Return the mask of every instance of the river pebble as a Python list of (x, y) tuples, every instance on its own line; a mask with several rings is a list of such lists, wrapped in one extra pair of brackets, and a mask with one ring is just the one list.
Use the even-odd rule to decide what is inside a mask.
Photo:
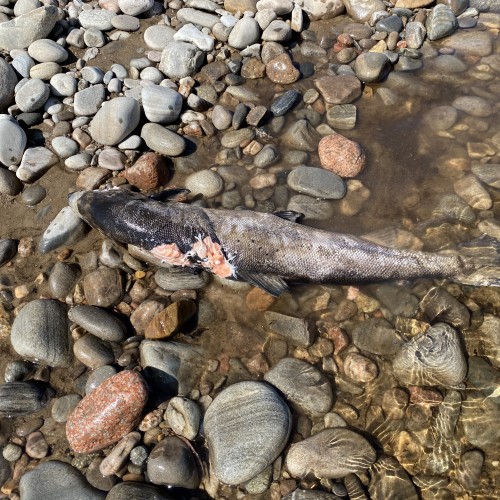
[(11, 338), (12, 346), (18, 354), (45, 362), (50, 366), (68, 366), (71, 360), (71, 349), (66, 307), (55, 300), (35, 300), (28, 303), (19, 313), (12, 326)]
[(46, 229), (41, 238), (38, 247), (39, 253), (47, 253), (63, 245), (75, 243), (83, 236), (86, 230), (86, 225), (73, 211), (70, 207), (64, 207), (56, 216)]
[(153, 485), (142, 483), (130, 482), (125, 482), (119, 483), (111, 489), (106, 497), (106, 500), (128, 500), (133, 498), (135, 500), (170, 500), (171, 497)]
[(362, 89), (359, 79), (354, 76), (348, 75), (343, 75), (335, 76), (324, 76), (319, 78), (314, 81), (315, 86), (317, 87), (323, 98), (327, 103), (334, 104), (346, 104), (351, 103), (361, 96)]
[(141, 434), (138, 432), (131, 432), (122, 438), (114, 447), (108, 455), (104, 458), (100, 464), (99, 469), (103, 476), (110, 476), (119, 472), (123, 467), (128, 459), (130, 452), (141, 440)]
[(349, 353), (344, 359), (343, 367), (345, 375), (358, 382), (372, 382), (378, 375), (379, 371), (377, 365), (369, 359), (357, 353)]
[(58, 9), (52, 5), (38, 8), (4, 23), (0, 27), (0, 48), (6, 51), (14, 49), (22, 49), (26, 48), (33, 42), (39, 39), (45, 38), (52, 30), (59, 18)]
[(366, 161), (365, 154), (361, 146), (357, 143), (339, 134), (335, 133), (322, 138), (318, 146), (318, 153), (322, 167), (335, 173), (342, 177), (356, 177), (363, 169)]
[(133, 429), (138, 422), (147, 399), (147, 388), (143, 378), (137, 372), (129, 371), (124, 371), (104, 381), (88, 395), (83, 398), (69, 418), (66, 425), (66, 434), (71, 447), (76, 453), (89, 453), (106, 447), (116, 442)]
[(182, 440), (175, 436), (167, 437), (154, 447), (149, 456), (147, 467), (148, 477), (152, 483), (162, 485), (174, 486), (190, 489), (194, 489), (198, 487), (200, 481), (200, 477), (196, 460), (191, 448)]
[(75, 342), (73, 349), (75, 356), (78, 360), (86, 366), (92, 369), (114, 363), (115, 357), (111, 346), (105, 341), (91, 334), (84, 335)]
[(206, 286), (209, 280), (209, 275), (205, 272), (194, 274), (182, 268), (175, 267), (173, 268), (168, 268), (160, 269), (155, 273), (154, 278), (156, 284), (165, 290), (171, 291), (182, 290), (194, 290), (202, 288)]
[(105, 100), (105, 90), (104, 85), (100, 84), (98, 85), (94, 85), (75, 93), (74, 98), (74, 111), (77, 116), (94, 116), (100, 109)]
[(288, 185), (294, 190), (304, 194), (319, 198), (332, 199), (340, 199), (344, 197), (346, 193), (346, 183), (336, 174), (319, 168), (302, 166), (295, 169), (288, 175), (287, 180)]
[(431, 40), (435, 40), (443, 38), (451, 34), (459, 27), (455, 16), (447, 5), (441, 4), (437, 4), (431, 11), (427, 18), (426, 23), (427, 37)]
[(358, 56), (355, 61), (354, 68), (356, 75), (361, 81), (366, 83), (377, 82), (384, 78), (390, 70), (390, 65), (388, 57), (384, 53), (370, 52), (365, 52)]
[(71, 292), (80, 276), (80, 269), (78, 265), (64, 262), (56, 262), (51, 270), (48, 281), (50, 293), (53, 298), (64, 298)]
[(103, 500), (105, 497), (105, 493), (98, 490), (89, 485), (82, 474), (78, 470), (67, 463), (56, 460), (42, 462), (35, 468), (24, 474), (21, 478), (19, 486), (21, 497), (26, 500), (37, 500), (41, 498), (71, 498), (75, 500)]
[(15, 98), (16, 103), (21, 111), (26, 112), (32, 112), (38, 110), (43, 107), (43, 106), (49, 97), (50, 91), (49, 87), (39, 78), (32, 78), (26, 82), (23, 86), (16, 91)]
[(149, 121), (157, 123), (172, 123), (176, 121), (180, 113), (182, 106), (182, 96), (173, 89), (166, 87), (155, 85), (145, 87), (142, 91), (142, 102), (145, 114)]
[(55, 400), (52, 406), (51, 411), (52, 418), (59, 423), (65, 423), (70, 415), (76, 407), (82, 398), (76, 394), (69, 394), (56, 399)]
[(35, 382), (22, 382), (11, 382), (0, 384), (0, 414), (4, 417), (14, 417), (28, 415), (37, 412), (43, 408), (47, 403), (52, 394), (50, 389), (42, 384)]
[(105, 380), (113, 376), (117, 373), (116, 369), (112, 366), (106, 365), (95, 369), (91, 372), (87, 380), (85, 388), (85, 394), (90, 394), (94, 390)]
[(141, 137), (149, 148), (158, 153), (167, 156), (179, 156), (186, 150), (186, 142), (183, 137), (156, 123), (146, 123), (141, 130)]
[(119, 342), (123, 341), (126, 335), (126, 329), (124, 324), (119, 319), (103, 309), (93, 306), (80, 305), (72, 308), (69, 312), (69, 319), (83, 328), (88, 332), (104, 340)]
[(117, 97), (104, 104), (94, 117), (90, 123), (89, 130), (92, 139), (101, 144), (106, 145), (115, 145), (119, 143), (134, 131), (139, 122), (140, 116), (140, 107), (138, 102), (134, 99), (130, 97)]
[(201, 413), (197, 403), (186, 398), (175, 397), (170, 400), (166, 410), (165, 417), (170, 426), (175, 433), (186, 438), (186, 439), (193, 440), (197, 435), (201, 417)]
[[(214, 474), (221, 481), (227, 484), (236, 485), (251, 479), (272, 463), (281, 452), (287, 442), (291, 426), (290, 412), (285, 403), (274, 389), (260, 382), (240, 382), (227, 388), (216, 397), (205, 414), (204, 427)], [(236, 440), (238, 447), (230, 445)]]
[(307, 439), (292, 445), (289, 450), (286, 459), (286, 467), (294, 477), (302, 478), (311, 472), (320, 478), (342, 478), (351, 473), (358, 473), (369, 468), (375, 462), (376, 456), (375, 450), (360, 434), (344, 428), (326, 429)]
[(16, 165), (20, 163), (26, 146), (27, 140), (26, 134), (23, 129), (19, 126), (17, 122), (6, 115), (0, 115), (0, 136), (5, 139), (0, 144), (0, 162), (6, 165)]
[(464, 96), (456, 99), (452, 102), (453, 107), (468, 114), (472, 116), (479, 117), (485, 117), (489, 116), (492, 112), (491, 104), (485, 99), (481, 97), (475, 96)]
[(190, 190), (192, 195), (202, 194), (206, 198), (212, 198), (221, 193), (224, 187), (224, 181), (218, 173), (211, 170), (204, 170), (192, 174), (185, 180), (185, 187)]
[(161, 59), (159, 66), (159, 70), (169, 78), (177, 80), (193, 75), (200, 70), (205, 57), (203, 52), (198, 49), (195, 45), (180, 41), (172, 41), (167, 43), (162, 52)]
[(119, 303), (123, 295), (123, 285), (121, 276), (118, 270), (114, 269), (102, 268), (85, 275), (83, 286), (85, 296), (89, 305), (101, 307), (110, 307)]
[[(0, 61), (0, 111), (4, 111), (11, 103), (14, 97), (14, 90), (17, 83), (18, 79), (13, 69), (14, 61), (12, 65), (8, 63), (2, 58)], [(26, 71), (24, 76), (27, 76)]]
[(1, 266), (8, 262), (16, 255), (17, 251), (18, 244), (17, 240), (11, 239), (0, 239), (0, 266)]
[(166, 338), (181, 331), (185, 328), (196, 312), (196, 304), (191, 300), (179, 300), (171, 304), (161, 311), (150, 321), (145, 330), (145, 337), (149, 339), (159, 339)]
[(455, 386), (464, 380), (467, 370), (467, 364), (458, 334), (453, 328), (444, 323), (438, 323), (427, 331), (422, 333), (403, 345), (396, 355), (393, 361), (393, 367), (396, 377), (402, 382), (413, 385), (434, 385)]
[(333, 403), (333, 393), (331, 384), (327, 378), (318, 370), (312, 365), (304, 361), (292, 358), (286, 358), (281, 360), (269, 371), (264, 376), (264, 380), (274, 386), (296, 407), (301, 411), (314, 417), (323, 415), (329, 411)]
[(288, 54), (284, 53), (269, 61), (266, 65), (266, 73), (268, 77), (273, 83), (282, 84), (290, 84), (296, 82), (300, 77), (300, 72), (294, 65)]

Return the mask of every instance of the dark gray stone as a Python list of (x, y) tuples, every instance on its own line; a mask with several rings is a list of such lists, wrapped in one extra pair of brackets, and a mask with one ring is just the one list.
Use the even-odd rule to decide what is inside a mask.
[(78, 265), (64, 262), (56, 262), (51, 270), (48, 281), (50, 291), (52, 298), (65, 298), (73, 289), (80, 275), (80, 269)]
[(33, 382), (11, 382), (0, 385), (0, 416), (5, 417), (15, 417), (27, 415), (34, 413), (42, 409), (47, 403), (52, 393), (47, 387), (41, 384)]
[(280, 116), (284, 115), (292, 109), (298, 102), (301, 96), (301, 92), (296, 89), (291, 89), (275, 99), (272, 103), (270, 109), (271, 113), (275, 116)]
[(24, 203), (29, 206), (33, 206), (39, 203), (45, 198), (46, 194), (46, 189), (39, 185), (35, 185), (33, 186), (29, 186), (22, 192), (21, 198)]
[(0, 239), (0, 266), (1, 266), (8, 262), (16, 255), (18, 246), (18, 241), (13, 239)]
[(168, 495), (155, 486), (143, 483), (123, 482), (118, 484), (111, 489), (106, 497), (106, 500), (132, 500), (130, 499), (139, 500), (173, 500), (173, 497)]
[(446, 37), (451, 34), (457, 29), (458, 25), (457, 19), (448, 5), (438, 4), (432, 10), (428, 16), (426, 22), (427, 36), (429, 40), (435, 40)]
[(382, 19), (376, 23), (375, 28), (377, 31), (390, 33), (391, 32), (400, 32), (403, 28), (403, 23), (400, 17), (396, 15), (392, 15)]
[(127, 334), (125, 325), (116, 317), (109, 312), (105, 310), (95, 306), (80, 305), (72, 308), (69, 312), (69, 319), (76, 323), (90, 333), (104, 340), (111, 341), (120, 342), (124, 340)]

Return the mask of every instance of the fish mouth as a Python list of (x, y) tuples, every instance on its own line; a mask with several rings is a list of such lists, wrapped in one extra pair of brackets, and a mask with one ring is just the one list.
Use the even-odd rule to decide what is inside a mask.
[(77, 191), (68, 195), (68, 205), (71, 207), (75, 214), (82, 218), (82, 215), (79, 210), (78, 205), (78, 203), (79, 199), (88, 191)]

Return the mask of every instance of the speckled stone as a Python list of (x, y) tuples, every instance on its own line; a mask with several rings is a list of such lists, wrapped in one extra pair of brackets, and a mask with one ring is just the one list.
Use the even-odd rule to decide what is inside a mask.
[(365, 154), (361, 146), (357, 143), (348, 139), (340, 134), (334, 133), (323, 138), (318, 145), (318, 153), (322, 167), (335, 173), (341, 177), (346, 177), (348, 178), (357, 176), (364, 168), (366, 159)]
[(283, 53), (266, 64), (266, 72), (268, 77), (273, 83), (286, 84), (290, 84), (296, 82), (300, 77), (300, 72), (293, 64), (288, 53)]
[(89, 305), (93, 305), (101, 307), (110, 307), (119, 303), (123, 295), (123, 288), (122, 279), (119, 271), (115, 269), (102, 268), (85, 275), (83, 286), (85, 296)]
[(133, 371), (123, 371), (104, 381), (92, 392), (83, 398), (69, 418), (66, 425), (66, 434), (70, 445), (75, 453), (88, 453), (102, 449), (116, 442), (132, 430), (138, 422), (147, 400), (147, 387), (141, 375)]

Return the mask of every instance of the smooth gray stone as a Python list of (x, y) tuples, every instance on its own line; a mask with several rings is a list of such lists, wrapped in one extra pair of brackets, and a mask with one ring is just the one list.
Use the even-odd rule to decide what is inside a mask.
[(190, 23), (211, 29), (212, 29), (214, 25), (220, 21), (219, 16), (212, 14), (207, 13), (196, 9), (190, 8), (182, 8), (177, 11), (177, 19), (185, 23)]
[(388, 58), (385, 54), (372, 52), (364, 52), (357, 57), (355, 61), (354, 68), (357, 77), (364, 82), (377, 82), (383, 79), (390, 70), (390, 63)]
[(106, 493), (91, 487), (82, 474), (68, 463), (53, 460), (42, 463), (32, 470), (24, 474), (21, 478), (19, 487), (20, 489), (20, 495), (23, 500), (39, 500), (43, 499), (60, 500), (102, 500), (106, 497)]
[(16, 103), (23, 112), (31, 112), (36, 111), (43, 107), (43, 106), (49, 97), (50, 93), (49, 86), (39, 78), (34, 78), (29, 80), (19, 89), (16, 91), (15, 98)]
[(194, 25), (190, 23), (184, 25), (176, 32), (174, 36), (174, 40), (178, 41), (182, 41), (194, 44), (201, 50), (206, 52), (213, 50), (215, 41), (215, 39), (204, 33), (194, 26)]
[(156, 394), (161, 403), (170, 396), (178, 395), (183, 396), (188, 395), (198, 382), (198, 378), (204, 367), (203, 359), (200, 350), (190, 345), (174, 342), (170, 342), (143, 340), (140, 345), (140, 356), (143, 373), (150, 386), (155, 389), (150, 392), (150, 398)]
[(181, 111), (183, 102), (182, 96), (176, 91), (170, 88), (157, 85), (152, 85), (143, 88), (141, 96), (144, 110), (146, 116), (150, 122), (161, 123), (172, 123), (177, 120)]
[(34, 206), (41, 202), (46, 196), (46, 189), (39, 185), (35, 185), (33, 186), (29, 186), (25, 188), (21, 196), (22, 202), (29, 206)]
[(76, 78), (72, 75), (68, 73), (59, 73), (50, 78), (50, 86), (51, 92), (54, 96), (59, 97), (66, 97), (73, 96), (77, 90), (77, 82)]
[(423, 24), (419, 22), (409, 22), (406, 24), (405, 31), (406, 39), (408, 48), (415, 49), (419, 49), (422, 45), (425, 40), (426, 30)]
[(276, 333), (284, 337), (291, 343), (294, 345), (309, 347), (314, 342), (315, 334), (315, 329), (313, 324), (307, 320), (286, 315), (272, 311), (265, 311), (264, 316), (270, 329)]
[(462, 54), (468, 54), (476, 56), (487, 56), (491, 54), (493, 50), (493, 39), (491, 34), (487, 31), (475, 31), (463, 30), (455, 33), (450, 37), (443, 40), (443, 46), (454, 50)]
[(186, 142), (183, 137), (158, 124), (152, 123), (146, 123), (141, 130), (141, 137), (149, 148), (156, 152), (166, 156), (178, 156), (185, 152), (186, 146)]
[(291, 358), (283, 358), (270, 370), (264, 376), (264, 380), (278, 389), (299, 411), (304, 412), (313, 417), (321, 416), (327, 413), (331, 409), (333, 402), (333, 395), (332, 386), (329, 380), (314, 366), (302, 360)]
[(31, 68), (37, 63), (27, 54), (21, 54), (16, 56), (11, 63), (11, 66), (24, 78), (29, 78)]
[(287, 210), (295, 211), (304, 214), (305, 219), (314, 220), (325, 220), (329, 219), (333, 216), (334, 210), (329, 201), (325, 200), (321, 200), (305, 195), (299, 194), (291, 197), (287, 206)]
[(294, 444), (290, 447), (286, 459), (286, 465), (289, 472), (296, 478), (305, 478), (310, 472), (318, 477), (334, 479), (344, 477), (351, 473), (362, 472), (369, 468), (376, 460), (376, 452), (367, 440), (359, 434), (345, 428), (330, 428), (322, 431), (309, 438)]
[(46, 229), (41, 238), (38, 247), (39, 253), (47, 253), (63, 245), (68, 245), (77, 242), (84, 235), (87, 228), (86, 224), (76, 215), (70, 207), (64, 207), (56, 216)]
[(29, 183), (33, 182), (40, 178), (47, 170), (59, 161), (57, 156), (50, 150), (44, 147), (27, 148), (24, 153), (19, 167), (15, 174), (21, 181)]
[(292, 31), (289, 25), (285, 22), (281, 20), (273, 20), (269, 25), (262, 34), (262, 40), (269, 42), (272, 41), (281, 43), (286, 42), (291, 39)]
[(18, 79), (12, 66), (8, 63), (2, 58), (0, 58), (0, 112), (3, 112), (12, 102), (14, 98), (14, 90), (17, 83)]
[(13, 382), (22, 381), (34, 372), (36, 366), (30, 362), (17, 360), (7, 362), (5, 369), (4, 378), (5, 382)]
[(411, 58), (413, 57), (399, 56), (398, 61), (394, 67), (394, 70), (403, 72), (406, 71), (417, 71), (423, 67), (423, 62), (419, 59)]
[(76, 323), (90, 333), (104, 340), (111, 341), (120, 342), (124, 340), (126, 336), (126, 327), (119, 319), (107, 311), (95, 306), (80, 305), (74, 307), (70, 310), (68, 315), (70, 320)]
[(14, 15), (17, 17), (27, 13), (38, 8), (42, 6), (42, 3), (38, 0), (18, 0), (14, 6)]
[(15, 196), (21, 192), (23, 188), (23, 184), (18, 180), (14, 172), (11, 171), (4, 168), (0, 167), (0, 194), (11, 196)]
[(155, 50), (163, 50), (169, 42), (173, 41), (173, 36), (175, 33), (175, 29), (169, 26), (163, 25), (154, 25), (149, 27), (148, 27), (144, 33), (144, 40), (146, 44), (150, 49)]
[(255, 155), (254, 161), (254, 165), (259, 168), (265, 168), (277, 162), (280, 156), (279, 152), (275, 146), (267, 143), (257, 155)]
[(118, 484), (111, 489), (106, 497), (106, 500), (132, 500), (130, 499), (139, 500), (173, 500), (173, 497), (168, 495), (155, 486), (144, 483), (124, 482)]
[(461, 111), (472, 116), (482, 118), (490, 116), (493, 112), (492, 105), (488, 100), (482, 97), (476, 96), (463, 96), (457, 98), (453, 101), (452, 106), (460, 111)]
[(301, 119), (296, 121), (282, 134), (281, 139), (282, 145), (289, 149), (312, 152), (317, 150), (317, 145), (319, 141), (319, 136), (315, 129), (310, 124), (307, 120)]
[(474, 163), (472, 166), (472, 172), (483, 182), (497, 189), (500, 188), (500, 164), (496, 163), (497, 164), (488, 163), (490, 164)]
[(36, 382), (9, 382), (0, 385), (0, 416), (5, 417), (17, 417), (31, 414), (41, 410), (47, 403), (53, 392), (48, 387)]
[(169, 291), (186, 290), (194, 290), (204, 288), (208, 283), (210, 278), (208, 273), (204, 272), (194, 274), (188, 271), (178, 267), (172, 268), (161, 268), (155, 273), (154, 278), (156, 284), (165, 290)]
[(365, 321), (356, 323), (350, 334), (352, 338), (354, 345), (363, 351), (382, 356), (392, 356), (400, 349), (403, 343), (390, 324), (385, 319), (379, 318), (370, 318)]
[(87, 395), (91, 393), (95, 389), (105, 380), (115, 375), (117, 371), (113, 366), (109, 365), (105, 365), (92, 370), (87, 380), (85, 388), (85, 394)]
[(124, 14), (126, 15), (118, 15), (112, 18), (111, 21), (112, 24), (115, 29), (121, 30), (129, 32), (133, 32), (140, 29), (140, 20), (133, 16)]
[(201, 412), (198, 404), (194, 401), (186, 398), (178, 397), (174, 397), (169, 402), (164, 417), (172, 429), (176, 434), (192, 441), (198, 433), (201, 417)]
[(58, 423), (62, 423), (66, 422), (69, 416), (81, 400), (83, 398), (77, 394), (70, 394), (61, 397), (55, 400), (52, 406), (51, 411), (52, 418)]
[(412, 294), (409, 288), (402, 286), (396, 286), (389, 284), (383, 284), (375, 287), (375, 293), (378, 300), (393, 314), (397, 316), (410, 317), (415, 317), (419, 308), (419, 300), (416, 296)]
[(429, 110), (425, 115), (424, 119), (427, 124), (432, 130), (437, 131), (447, 130), (457, 123), (458, 115), (457, 109), (451, 106), (438, 106)]
[(385, 11), (386, 7), (384, 3), (380, 0), (343, 0), (347, 12), (351, 18), (355, 21), (362, 23), (368, 22), (371, 18), (372, 14), (378, 11)]
[(235, 384), (223, 390), (213, 401), (205, 413), (204, 427), (213, 473), (221, 482), (231, 485), (237, 485), (249, 480), (261, 472), (277, 458), (286, 445), (291, 429), (291, 416), (287, 405), (272, 387), (261, 382), (248, 381)]
[(224, 182), (222, 178), (218, 173), (211, 170), (201, 170), (188, 176), (185, 181), (185, 186), (191, 193), (193, 195), (201, 194), (206, 198), (212, 198), (220, 194), (223, 190), (224, 186)]
[(49, 276), (48, 283), (51, 295), (54, 298), (64, 298), (71, 293), (80, 275), (80, 269), (77, 264), (62, 262), (56, 262), (51, 271)]
[(449, 74), (460, 73), (467, 71), (468, 67), (461, 59), (456, 56), (452, 55), (441, 55), (431, 61), (433, 68), (441, 73)]
[(255, 19), (248, 17), (244, 17), (238, 21), (231, 31), (228, 40), (228, 44), (236, 49), (243, 49), (256, 43), (260, 40), (261, 33), (259, 25)]
[(87, 66), (82, 69), (81, 74), (82, 78), (87, 81), (93, 85), (103, 83), (104, 78), (104, 74), (103, 70), (97, 67)]
[(189, 43), (177, 41), (167, 42), (167, 44), (162, 52), (159, 68), (167, 77), (176, 80), (193, 75), (200, 70), (205, 58), (205, 54), (194, 45)]
[(321, 168), (303, 166), (295, 169), (288, 175), (287, 182), (291, 188), (298, 192), (319, 198), (332, 199), (340, 199), (345, 196), (347, 189), (346, 185), (343, 179), (336, 174)]
[(51, 5), (41, 7), (21, 16), (15, 18), (10, 21), (6, 22), (0, 24), (0, 49), (7, 51), (14, 49), (23, 49), (28, 47), (33, 41), (44, 38), (51, 32), (59, 18), (58, 8)]
[(100, 9), (94, 9), (92, 10), (85, 10), (80, 12), (78, 19), (83, 28), (88, 29), (94, 28), (101, 31), (108, 31), (114, 28), (110, 20), (117, 14), (108, 10)]
[(41, 63), (46, 62), (50, 62), (63, 63), (68, 57), (68, 53), (63, 46), (50, 39), (40, 39), (31, 43), (28, 48), (28, 54), (36, 61)]
[(211, 120), (213, 124), (217, 130), (227, 130), (231, 126), (233, 118), (233, 112), (221, 105), (216, 104), (212, 110)]
[(196, 459), (190, 447), (182, 440), (175, 436), (169, 436), (164, 439), (153, 448), (149, 456), (147, 466), (147, 472), (149, 480), (155, 484), (191, 489), (195, 489), (199, 486), (200, 480), (200, 474), (198, 468)]
[(391, 32), (400, 32), (403, 28), (403, 23), (401, 19), (398, 15), (392, 15), (382, 19), (376, 23), (375, 28), (377, 31), (390, 33)]
[(357, 114), (357, 109), (355, 105), (351, 104), (332, 105), (332, 108), (327, 111), (327, 116), (326, 116), (328, 125), (335, 129), (346, 130), (350, 130), (354, 128), (356, 124)]
[(88, 367), (93, 369), (112, 364), (115, 362), (115, 358), (114, 353), (109, 343), (91, 334), (85, 334), (75, 342), (73, 350), (76, 358)]
[(55, 367), (67, 367), (72, 360), (67, 309), (63, 304), (55, 300), (34, 300), (25, 305), (13, 322), (11, 334), (11, 342), (14, 349), (19, 355), (36, 359)]
[(16, 255), (18, 246), (18, 241), (13, 239), (0, 239), (0, 267), (9, 261)]
[(106, 98), (104, 85), (100, 84), (96, 85), (93, 85), (74, 94), (74, 111), (77, 116), (93, 116), (98, 112)]
[(458, 27), (458, 23), (455, 16), (447, 5), (437, 4), (432, 10), (428, 16), (426, 22), (427, 36), (429, 40), (435, 40), (446, 37), (454, 32)]
[(63, 160), (75, 155), (79, 152), (80, 148), (77, 142), (70, 138), (65, 136), (54, 137), (51, 144), (53, 149), (58, 156)]
[(298, 102), (301, 96), (301, 92), (296, 89), (291, 89), (275, 99), (273, 101), (270, 108), (271, 113), (275, 116), (283, 116), (293, 108)]
[(137, 100), (130, 97), (117, 97), (105, 103), (94, 117), (90, 124), (89, 129), (90, 134), (95, 141), (104, 145), (116, 145), (123, 141), (126, 137), (132, 133), (139, 123), (140, 119), (140, 106)]

